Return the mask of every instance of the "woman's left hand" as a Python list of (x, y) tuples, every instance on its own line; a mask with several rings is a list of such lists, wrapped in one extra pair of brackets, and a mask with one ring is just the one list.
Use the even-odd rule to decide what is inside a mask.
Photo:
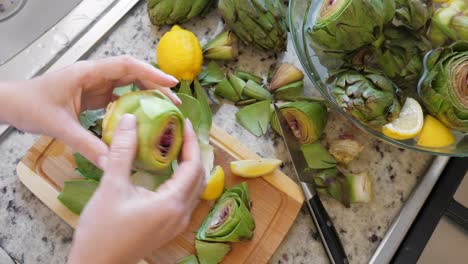
[(68, 145), (85, 156), (99, 166), (98, 162), (99, 158), (107, 155), (109, 149), (103, 142), (81, 126), (78, 119), (79, 113), (85, 110), (104, 108), (111, 101), (113, 88), (129, 84), (136, 83), (141, 89), (158, 89), (171, 99), (176, 104), (180, 104), (180, 99), (167, 87), (173, 87), (178, 83), (177, 79), (168, 75), (148, 64), (128, 56), (121, 56), (92, 61), (81, 61), (56, 72), (51, 73), (26, 81), (0, 84), (0, 102), (6, 111), (0, 114), (0, 121), (5, 121), (22, 130), (48, 135), (62, 140)]

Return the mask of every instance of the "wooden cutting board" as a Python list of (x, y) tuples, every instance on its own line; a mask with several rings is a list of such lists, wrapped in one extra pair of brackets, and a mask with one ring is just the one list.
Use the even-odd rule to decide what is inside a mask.
[[(253, 240), (232, 244), (232, 250), (226, 257), (223, 263), (253, 263), (257, 264), (266, 263), (275, 251), (291, 226), (299, 211), (303, 201), (303, 194), (295, 182), (278, 170), (274, 174), (259, 178), (247, 180), (253, 206), (252, 213), (256, 223)], [(17, 172), (20, 179), (35, 195), (68, 224), (75, 228), (79, 217), (63, 206), (56, 198), (63, 187), (65, 181), (79, 178), (74, 171), (75, 165), (72, 155), (73, 151), (62, 142), (48, 137), (41, 137), (31, 148), (17, 166)], [(195, 233), (211, 207), (213, 203), (201, 202), (195, 211), (189, 228), (181, 235), (154, 255), (145, 260), (150, 263), (165, 263), (172, 264), (183, 258), (195, 252), (194, 245)], [(235, 138), (229, 135), (222, 129), (213, 126), (211, 133), (211, 142), (215, 149), (215, 164), (222, 166), (226, 173), (226, 186), (229, 187), (246, 180), (230, 174), (229, 162), (238, 159), (255, 159), (260, 157), (245, 147)]]

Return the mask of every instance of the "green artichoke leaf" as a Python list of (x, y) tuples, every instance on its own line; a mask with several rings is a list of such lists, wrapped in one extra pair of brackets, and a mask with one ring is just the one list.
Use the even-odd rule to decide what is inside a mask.
[(192, 96), (192, 91), (190, 85), (191, 85), (189, 81), (183, 80), (180, 84), (180, 86), (178, 92), (180, 94), (184, 94), (190, 96)]
[(184, 117), (189, 119), (196, 133), (198, 134), (198, 129), (201, 122), (202, 116), (202, 110), (203, 112), (201, 105), (199, 101), (193, 97), (185, 94), (177, 94), (179, 98), (180, 98), (182, 102), (179, 106), (179, 109), (182, 113)]
[(218, 84), (215, 90), (215, 94), (224, 98), (228, 100), (233, 102), (237, 102), (240, 100), (240, 96), (239, 96), (234, 88), (228, 79), (224, 79), (219, 83)]
[(73, 155), (75, 162), (77, 166), (75, 170), (79, 175), (89, 180), (92, 180), (99, 181), (102, 176), (103, 172), (103, 171), (94, 165), (94, 164), (79, 153), (74, 153)]
[(194, 88), (195, 96), (198, 101), (200, 105), (201, 113), (200, 122), (198, 126), (198, 139), (207, 144), (209, 143), (209, 134), (211, 129), (212, 123), (212, 111), (210, 106), (208, 97), (205, 91), (196, 79), (194, 83)]
[(281, 87), (275, 90), (274, 91), (273, 96), (274, 94), (275, 99), (279, 100), (294, 101), (303, 95), (304, 82), (302, 81), (297, 81)]
[(99, 109), (95, 110), (87, 110), (80, 113), (79, 118), (80, 124), (86, 129), (90, 131), (97, 136), (101, 137), (102, 133), (102, 122), (105, 114), (105, 110), (103, 109)]
[(199, 262), (196, 256), (194, 255), (190, 255), (188, 256), (183, 259), (182, 259), (175, 264), (199, 264)]
[(430, 19), (432, 15), (432, 1), (428, 0), (395, 0), (396, 8), (395, 15), (392, 22), (395, 26), (402, 26), (414, 31), (417, 31), (425, 26)]
[[(221, 262), (227, 254), (231, 251), (231, 247), (229, 244), (221, 243), (213, 243), (195, 240), (195, 246), (200, 264), (217, 264)], [(191, 263), (199, 263), (195, 262), (196, 258), (191, 262), (183, 262), (188, 264)]]
[(114, 88), (113, 92), (113, 96), (114, 95), (119, 97), (127, 93), (132, 92), (138, 91), (140, 90), (139, 87), (132, 83), (125, 86), (119, 87)]
[(288, 123), (290, 128), (300, 144), (310, 144), (318, 140), (325, 128), (327, 121), (328, 115), (326, 106), (320, 102), (299, 101), (288, 103), (280, 107), (280, 112), (285, 118)]
[(67, 208), (74, 213), (79, 215), (82, 211), (88, 202), (91, 198), (97, 188), (99, 183), (93, 180), (76, 180), (74, 181), (66, 181), (63, 189), (57, 198)]
[(271, 100), (265, 100), (260, 102), (246, 106), (240, 110), (236, 114), (236, 119), (238, 123), (250, 132), (256, 136), (260, 136), (266, 134), (271, 118)]
[(333, 157), (321, 143), (315, 142), (316, 143), (301, 145), (301, 149), (307, 162), (309, 168), (314, 169), (327, 169), (335, 167), (337, 165), (337, 161)]
[(243, 98), (244, 89), (246, 85), (246, 82), (232, 73), (228, 73), (228, 79), (235, 91), (239, 98)]
[(426, 55), (424, 62), (425, 72), (419, 84), (418, 91), (420, 97), (429, 113), (436, 117), (447, 126), (455, 130), (466, 132), (468, 131), (468, 106), (467, 85), (466, 81), (468, 77), (468, 41), (459, 41), (447, 47), (435, 49)]
[(209, 85), (213, 85), (217, 84), (222, 81), (225, 77), (223, 72), (216, 62), (211, 61), (207, 66), (202, 72), (199, 76), (199, 79), (202, 86)]
[(400, 115), (401, 105), (398, 96), (399, 90), (390, 79), (378, 71), (370, 69), (363, 69), (359, 70), (353, 69), (349, 70), (343, 69), (331, 75), (328, 81), (330, 85), (331, 91), (339, 107), (360, 121), (379, 130), (384, 125), (390, 122)]
[(177, 159), (183, 140), (183, 134), (184, 118), (182, 112), (166, 97), (158, 91), (140, 91), (125, 94), (116, 101), (109, 105), (103, 123), (103, 140), (109, 145), (112, 140), (113, 134), (119, 123), (122, 116), (127, 113), (135, 115), (138, 121), (138, 148), (136, 158), (134, 164), (134, 168), (150, 171), (164, 171), (171, 165), (172, 161)]
[(251, 80), (258, 84), (262, 84), (263, 82), (263, 78), (259, 76), (253, 74), (246, 71), (240, 70), (236, 70), (234, 74), (238, 77), (246, 82), (250, 80)]
[(245, 85), (242, 91), (242, 93), (245, 97), (252, 98), (258, 100), (266, 100), (272, 98), (272, 96), (268, 90), (266, 89), (261, 85), (251, 80), (248, 80)]

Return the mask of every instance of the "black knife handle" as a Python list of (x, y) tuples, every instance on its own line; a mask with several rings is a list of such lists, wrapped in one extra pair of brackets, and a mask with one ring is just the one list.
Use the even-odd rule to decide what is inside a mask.
[(318, 195), (315, 195), (307, 201), (307, 205), (310, 213), (314, 221), (318, 231), (320, 235), (327, 254), (332, 264), (345, 264), (349, 263), (346, 254), (339, 238), (337, 232)]

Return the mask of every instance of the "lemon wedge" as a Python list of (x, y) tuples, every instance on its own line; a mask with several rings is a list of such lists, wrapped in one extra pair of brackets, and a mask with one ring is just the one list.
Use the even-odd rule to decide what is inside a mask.
[(421, 131), (423, 127), (424, 121), (424, 116), (423, 111), (421, 106), (415, 99), (411, 98), (407, 98), (398, 118), (391, 122), (383, 126), (382, 132), (387, 136), (394, 139), (401, 140), (410, 139), (416, 137)]
[(220, 166), (216, 166), (211, 173), (210, 177), (207, 179), (207, 183), (204, 191), (201, 197), (204, 200), (210, 201), (216, 199), (222, 194), (224, 189), (225, 175), (223, 168)]
[(282, 161), (277, 159), (259, 159), (257, 160), (242, 160), (231, 162), (230, 166), (232, 173), (238, 176), (246, 178), (253, 178), (267, 175), (273, 173), (282, 163)]
[(443, 147), (451, 145), (455, 142), (455, 138), (451, 131), (437, 119), (429, 115), (427, 115), (425, 120), (423, 128), (421, 132), (417, 143), (422, 146), (429, 147)]

